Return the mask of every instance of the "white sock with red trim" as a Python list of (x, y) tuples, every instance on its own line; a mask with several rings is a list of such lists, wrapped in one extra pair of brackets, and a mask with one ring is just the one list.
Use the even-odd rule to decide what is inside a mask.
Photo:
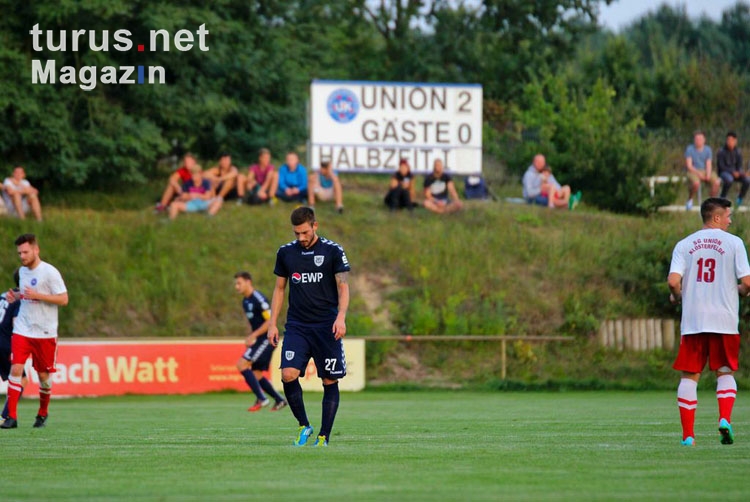
[(716, 394), (718, 402), (719, 412), (719, 419), (725, 419), (731, 423), (731, 415), (737, 392), (737, 385), (733, 375), (720, 375), (717, 380), (717, 387)]
[(695, 413), (697, 406), (697, 382), (691, 379), (683, 378), (680, 381), (677, 392), (679, 410), (683, 433), (683, 440), (689, 437), (695, 437), (694, 431)]

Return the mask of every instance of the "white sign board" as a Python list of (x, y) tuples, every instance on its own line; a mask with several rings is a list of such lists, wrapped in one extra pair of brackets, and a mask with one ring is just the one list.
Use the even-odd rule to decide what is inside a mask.
[(336, 170), (344, 172), (394, 172), (398, 167), (399, 159), (407, 158), (413, 172), (424, 173), (431, 171), (434, 159), (442, 159), (447, 171), (456, 174), (482, 174), (482, 86), (477, 84), (450, 84), (334, 81), (314, 80), (311, 85), (310, 134), (311, 142), (310, 167), (317, 169), (322, 160), (330, 160)]

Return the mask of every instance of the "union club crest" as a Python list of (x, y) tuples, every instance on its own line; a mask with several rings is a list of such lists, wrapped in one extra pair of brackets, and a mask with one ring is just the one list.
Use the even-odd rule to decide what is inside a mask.
[(285, 350), (285, 357), (287, 361), (291, 361), (294, 357), (295, 353), (296, 352), (287, 350), (286, 352)]
[(324, 256), (322, 255), (317, 255), (315, 256), (314, 257), (314, 264), (319, 267), (324, 263)]
[(327, 101), (327, 110), (332, 119), (339, 123), (345, 124), (350, 122), (356, 118), (359, 110), (359, 101), (356, 95), (348, 89), (341, 88), (333, 91), (330, 95)]

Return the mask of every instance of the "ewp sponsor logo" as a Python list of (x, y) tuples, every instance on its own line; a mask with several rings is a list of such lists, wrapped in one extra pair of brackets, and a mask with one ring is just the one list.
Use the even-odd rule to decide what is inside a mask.
[(306, 273), (300, 273), (296, 272), (291, 275), (291, 279), (294, 284), (299, 284), (314, 283), (318, 283), (322, 281), (324, 275), (322, 272)]

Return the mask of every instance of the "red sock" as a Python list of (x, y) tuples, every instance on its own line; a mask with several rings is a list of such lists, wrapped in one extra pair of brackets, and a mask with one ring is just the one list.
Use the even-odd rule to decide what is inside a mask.
[(21, 378), (9, 376), (8, 383), (8, 392), (7, 398), (8, 406), (8, 417), (17, 420), (17, 406), (23, 389), (22, 388)]
[(725, 419), (731, 423), (731, 414), (736, 397), (737, 389), (736, 381), (732, 375), (720, 375), (717, 380), (717, 389), (716, 393), (718, 402), (719, 412), (719, 419)]
[(38, 416), (46, 417), (48, 415), (48, 411), (51, 394), (51, 386), (49, 382), (43, 383), (40, 382), (39, 396), (40, 400), (40, 405), (38, 413)]
[(694, 429), (695, 415), (695, 411), (697, 407), (697, 382), (686, 378), (682, 378), (678, 387), (678, 403), (683, 433), (683, 440), (689, 437), (695, 437)]

